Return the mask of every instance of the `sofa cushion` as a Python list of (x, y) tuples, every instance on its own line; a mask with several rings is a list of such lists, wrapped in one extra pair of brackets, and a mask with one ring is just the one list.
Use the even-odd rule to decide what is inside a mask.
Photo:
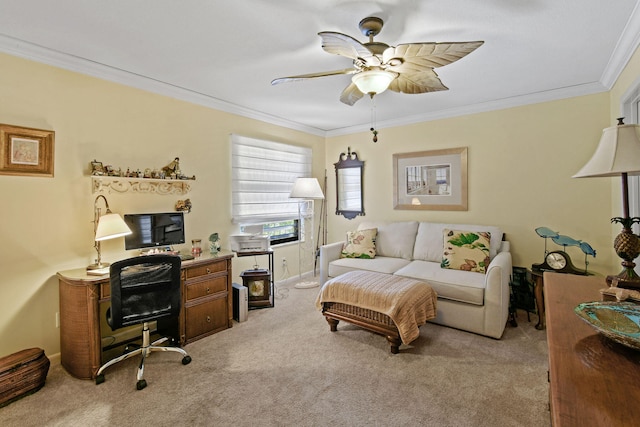
[(344, 258), (332, 261), (329, 265), (328, 272), (328, 277), (336, 277), (347, 272), (355, 270), (371, 271), (381, 273), (392, 274), (399, 269), (407, 265), (410, 261), (400, 258), (384, 257), (378, 256), (374, 259)]
[(413, 259), (413, 254), (416, 236), (418, 228), (418, 222), (414, 221), (404, 221), (400, 222), (363, 222), (359, 224), (358, 230), (375, 228), (379, 231), (376, 240), (376, 254), (380, 256), (402, 258), (408, 260)]
[(376, 244), (377, 228), (352, 231), (347, 232), (347, 240), (341, 252), (341, 257), (346, 258), (356, 258), (371, 259), (376, 256)]
[(440, 263), (431, 262), (419, 260), (414, 260), (394, 273), (401, 276), (425, 281), (436, 291), (438, 298), (442, 298), (477, 305), (484, 305), (485, 278), (484, 274), (466, 271), (445, 269), (440, 268)]
[(482, 273), (486, 273), (486, 268), (490, 262), (489, 252), (490, 240), (490, 234), (486, 232), (474, 232), (466, 230), (454, 230), (446, 228), (443, 231), (444, 246), (441, 264), (441, 268), (461, 270)]
[(462, 230), (466, 230), (476, 232), (480, 231), (490, 233), (491, 237), (490, 242), (490, 258), (493, 259), (500, 249), (503, 233), (499, 228), (494, 226), (474, 225), (440, 223), (420, 222), (418, 229), (413, 252), (413, 259), (431, 261), (440, 264), (442, 257), (444, 245), (443, 232), (444, 228)]
[(420, 222), (418, 229), (414, 247), (413, 259), (416, 259), (440, 263), (442, 257), (443, 245), (442, 231), (445, 228), (443, 223), (438, 223)]

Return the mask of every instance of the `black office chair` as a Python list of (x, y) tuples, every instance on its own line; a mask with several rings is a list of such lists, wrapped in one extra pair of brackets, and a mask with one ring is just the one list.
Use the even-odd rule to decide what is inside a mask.
[(111, 305), (107, 312), (107, 321), (113, 330), (132, 325), (143, 324), (142, 335), (142, 346), (109, 361), (100, 367), (97, 373), (96, 385), (105, 381), (104, 370), (117, 363), (140, 354), (142, 356), (137, 373), (137, 382), (136, 386), (138, 390), (145, 388), (147, 384), (143, 377), (145, 359), (154, 351), (170, 351), (179, 353), (183, 355), (182, 364), (185, 365), (191, 362), (191, 358), (186, 351), (178, 347), (158, 345), (169, 340), (164, 337), (150, 344), (149, 322), (171, 317), (178, 318), (181, 306), (181, 289), (180, 276), (181, 260), (179, 256), (159, 254), (135, 257), (113, 263), (110, 268)]

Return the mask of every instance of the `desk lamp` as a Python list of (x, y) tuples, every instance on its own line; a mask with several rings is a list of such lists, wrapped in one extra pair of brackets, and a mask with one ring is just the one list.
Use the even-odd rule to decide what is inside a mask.
[[(110, 264), (101, 261), (101, 241), (120, 237), (131, 234), (132, 232), (119, 214), (112, 213), (109, 207), (107, 200), (103, 195), (98, 195), (94, 202), (94, 228), (95, 242), (94, 246), (97, 252), (97, 258), (95, 263), (87, 266), (87, 270), (95, 270), (108, 267)], [(101, 215), (101, 210), (97, 203), (100, 199), (104, 200), (106, 211), (105, 215)]]
[[(314, 199), (324, 199), (324, 195), (317, 179), (315, 178), (298, 178), (295, 182), (289, 197), (300, 199), (298, 202), (298, 226), (299, 234), (298, 243), (299, 255), (298, 259), (299, 263), (299, 276), (300, 282), (293, 286), (299, 289), (312, 288), (319, 285), (317, 281), (302, 282), (302, 239), (304, 236), (305, 244), (310, 245), (310, 251), (312, 255), (312, 260), (315, 255), (315, 250), (313, 242)], [(309, 219), (310, 223), (309, 232), (304, 226), (303, 211)]]
[(598, 147), (590, 160), (573, 178), (590, 177), (601, 177), (622, 176), (622, 194), (623, 216), (612, 218), (611, 223), (620, 223), (624, 230), (614, 239), (614, 248), (618, 256), (623, 259), (623, 270), (616, 276), (607, 276), (607, 283), (611, 285), (626, 288), (640, 288), (640, 278), (633, 268), (637, 265), (633, 261), (640, 253), (640, 238), (632, 232), (631, 228), (634, 223), (640, 223), (640, 217), (629, 218), (628, 175), (640, 175), (640, 125), (625, 125), (622, 118), (618, 118), (618, 125), (604, 129)]

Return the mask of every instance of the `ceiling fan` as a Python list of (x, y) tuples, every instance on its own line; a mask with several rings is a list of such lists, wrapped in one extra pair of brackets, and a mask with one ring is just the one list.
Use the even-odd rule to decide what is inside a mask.
[(367, 17), (359, 22), (359, 28), (364, 35), (369, 37), (369, 41), (363, 44), (350, 36), (336, 32), (323, 32), (317, 33), (322, 39), (322, 48), (327, 52), (347, 57), (353, 60), (353, 67), (339, 70), (299, 75), (274, 79), (270, 84), (275, 85), (281, 83), (342, 74), (352, 75), (352, 81), (343, 91), (340, 97), (341, 102), (351, 106), (366, 94), (372, 97), (388, 89), (400, 93), (414, 94), (448, 90), (435, 72), (434, 68), (445, 66), (464, 57), (482, 45), (484, 41), (440, 43), (429, 42), (402, 44), (394, 47), (381, 42), (374, 42), (373, 38), (382, 30), (383, 20), (377, 17)]

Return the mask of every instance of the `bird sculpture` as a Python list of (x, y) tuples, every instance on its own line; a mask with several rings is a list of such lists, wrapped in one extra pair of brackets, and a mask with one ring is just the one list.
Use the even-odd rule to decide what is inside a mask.
[(567, 246), (578, 246), (585, 255), (585, 273), (589, 264), (588, 261), (587, 256), (591, 256), (596, 257), (596, 252), (589, 243), (564, 235), (559, 234), (559, 232), (554, 231), (546, 227), (539, 227), (534, 230), (539, 236), (545, 238), (545, 256), (549, 253), (547, 249), (547, 239), (550, 238), (555, 243), (563, 247), (565, 251)]

